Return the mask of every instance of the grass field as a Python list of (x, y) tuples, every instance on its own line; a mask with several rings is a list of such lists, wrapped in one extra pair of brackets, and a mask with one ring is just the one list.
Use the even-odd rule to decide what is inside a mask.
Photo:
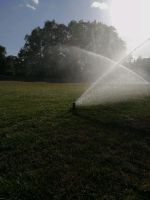
[(5, 82), (0, 82), (0, 199), (15, 200), (63, 200), (84, 200), (150, 200), (150, 98), (139, 99), (134, 102), (123, 103), (111, 105), (103, 105), (90, 108), (79, 108), (75, 114), (69, 111), (71, 105), (82, 93), (87, 87), (79, 84), (59, 84), (37, 83)]

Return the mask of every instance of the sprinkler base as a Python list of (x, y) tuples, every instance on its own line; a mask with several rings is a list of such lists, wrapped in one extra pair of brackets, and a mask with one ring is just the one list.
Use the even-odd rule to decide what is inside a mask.
[(74, 112), (76, 109), (76, 105), (75, 101), (72, 105), (72, 111)]

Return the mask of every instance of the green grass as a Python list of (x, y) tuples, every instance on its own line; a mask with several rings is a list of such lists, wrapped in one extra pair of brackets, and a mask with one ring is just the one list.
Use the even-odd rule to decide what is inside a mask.
[(150, 200), (150, 98), (139, 99), (133, 102), (129, 102), (110, 105), (104, 105), (87, 108), (79, 108), (76, 113), (72, 114), (69, 110), (71, 105), (82, 93), (87, 87), (80, 84), (59, 84), (37, 83), (5, 82), (0, 82), (0, 199), (15, 200), (52, 200), (50, 199), (59, 200), (84, 200)]

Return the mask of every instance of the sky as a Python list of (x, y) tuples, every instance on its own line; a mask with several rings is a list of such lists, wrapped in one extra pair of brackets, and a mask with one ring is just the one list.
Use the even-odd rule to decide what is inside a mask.
[(119, 34), (127, 43), (129, 50), (133, 48), (142, 42), (150, 36), (150, 27), (149, 22), (150, 16), (149, 12), (150, 6), (150, 0), (0, 0), (0, 45), (6, 46), (8, 55), (17, 55), (19, 50), (24, 44), (24, 39), (25, 35), (30, 33), (34, 28), (38, 26), (43, 27), (45, 21), (55, 19), (59, 23), (63, 23), (67, 24), (70, 20), (78, 20), (82, 19), (86, 21), (91, 21), (96, 20), (102, 22), (106, 24), (115, 26)]
[(100, 9), (96, 9), (91, 7), (93, 0), (0, 0), (0, 44), (6, 47), (8, 54), (12, 54), (16, 55), (19, 50), (24, 44), (24, 39), (25, 35), (30, 33), (35, 27), (39, 26), (43, 26), (45, 21), (54, 19), (58, 22), (67, 24), (72, 19), (80, 20), (80, 19), (93, 21), (94, 20), (101, 21), (105, 23), (109, 22), (108, 16), (103, 9), (100, 13)]

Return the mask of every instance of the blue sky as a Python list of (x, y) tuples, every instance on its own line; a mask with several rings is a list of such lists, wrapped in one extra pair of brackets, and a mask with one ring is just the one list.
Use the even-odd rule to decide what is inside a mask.
[(92, 0), (0, 0), (0, 45), (6, 46), (8, 55), (11, 54), (16, 55), (21, 47), (23, 47), (24, 43), (24, 39), (25, 35), (30, 33), (32, 29), (38, 26), (43, 26), (45, 21), (54, 19), (58, 22), (62, 22), (66, 24), (73, 19), (78, 20), (82, 19), (88, 21), (92, 21), (94, 20), (101, 21), (104, 23), (109, 23), (109, 15), (107, 11), (107, 5), (103, 2), (99, 0), (96, 1)]

